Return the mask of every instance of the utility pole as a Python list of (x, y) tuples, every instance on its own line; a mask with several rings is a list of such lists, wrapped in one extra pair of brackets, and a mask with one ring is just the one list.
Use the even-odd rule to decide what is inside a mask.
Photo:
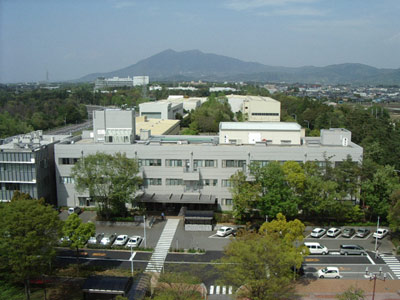
[[(378, 237), (376, 234), (375, 247), (375, 257), (376, 259), (378, 255), (377, 254), (377, 245)], [(379, 224), (380, 217), (378, 215), (377, 226), (376, 232), (378, 232)]]

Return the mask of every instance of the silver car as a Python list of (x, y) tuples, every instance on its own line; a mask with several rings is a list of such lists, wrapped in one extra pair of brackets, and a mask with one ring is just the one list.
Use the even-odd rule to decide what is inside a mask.
[(133, 247), (131, 248), (138, 247), (140, 245), (143, 239), (141, 236), (131, 236), (128, 241), (126, 245), (126, 247)]
[(314, 229), (313, 229), (311, 233), (311, 237), (317, 238), (321, 237), (326, 233), (326, 229), (320, 228), (316, 228)]

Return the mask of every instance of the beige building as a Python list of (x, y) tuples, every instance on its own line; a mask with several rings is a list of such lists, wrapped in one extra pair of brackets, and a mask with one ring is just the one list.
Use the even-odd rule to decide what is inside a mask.
[(269, 97), (253, 96), (246, 96), (246, 99), (243, 100), (243, 106), (242, 111), (244, 116), (244, 120), (249, 121), (280, 122), (280, 116), (281, 104), (280, 102)]
[(302, 140), (305, 136), (305, 131), (299, 124), (292, 122), (221, 122), (219, 128), (219, 144), (235, 144), (239, 145), (246, 144), (255, 144), (278, 145), (302, 145)]

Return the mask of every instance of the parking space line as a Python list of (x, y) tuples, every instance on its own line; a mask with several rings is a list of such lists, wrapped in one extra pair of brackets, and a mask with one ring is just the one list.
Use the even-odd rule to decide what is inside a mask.
[(306, 236), (305, 239), (310, 238), (311, 234), (310, 234)]
[(370, 233), (370, 235), (369, 235), (364, 239), (369, 239), (369, 236), (370, 238), (373, 234), (374, 233)]
[(334, 238), (337, 239), (341, 236), (340, 234), (336, 237)]

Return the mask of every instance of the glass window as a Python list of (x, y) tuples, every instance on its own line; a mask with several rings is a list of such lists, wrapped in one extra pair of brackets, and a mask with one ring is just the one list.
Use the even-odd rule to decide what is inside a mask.
[(145, 178), (143, 181), (144, 186), (157, 186), (162, 185), (162, 181), (161, 178)]
[(166, 185), (174, 185), (176, 186), (183, 185), (183, 180), (181, 179), (171, 178), (167, 178), (166, 181)]
[(222, 163), (222, 167), (224, 168), (228, 168), (233, 167), (238, 168), (242, 167), (242, 168), (246, 166), (246, 161), (244, 160), (223, 160)]
[(166, 167), (182, 167), (182, 160), (168, 159), (166, 159)]
[(223, 179), (222, 182), (222, 187), (231, 187), (232, 185), (231, 181), (228, 179)]
[(161, 166), (161, 159), (139, 159), (139, 166)]

